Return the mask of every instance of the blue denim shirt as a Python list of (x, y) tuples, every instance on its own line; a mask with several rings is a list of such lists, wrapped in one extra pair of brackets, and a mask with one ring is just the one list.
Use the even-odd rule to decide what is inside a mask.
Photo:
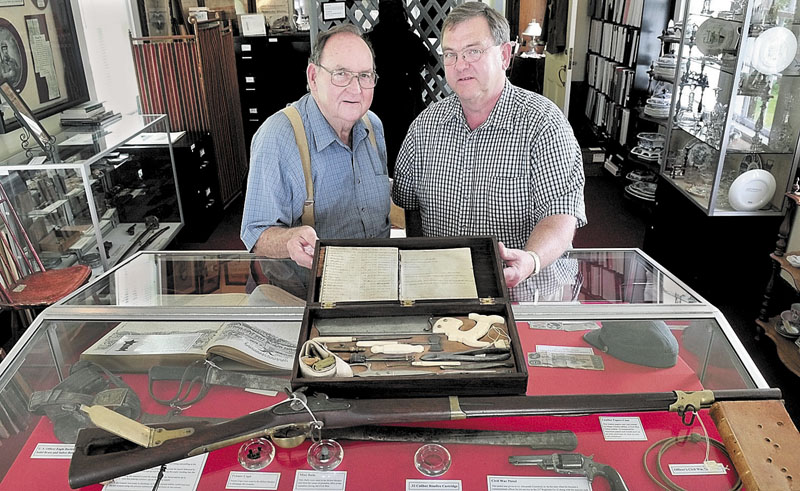
[[(389, 237), (389, 226), (390, 199), (383, 125), (375, 113), (367, 112), (376, 135), (377, 151), (371, 143), (363, 121), (358, 121), (352, 130), (353, 150), (341, 140), (325, 118), (311, 95), (307, 94), (293, 104), (298, 110), (304, 125), (310, 152), (315, 203), (315, 230), (320, 239)], [(301, 225), (302, 208), (306, 195), (302, 166), (291, 123), (283, 113), (279, 112), (269, 117), (254, 135), (251, 146), (251, 158), (241, 231), (241, 238), (248, 250), (252, 249), (262, 232), (272, 226), (294, 227)]]

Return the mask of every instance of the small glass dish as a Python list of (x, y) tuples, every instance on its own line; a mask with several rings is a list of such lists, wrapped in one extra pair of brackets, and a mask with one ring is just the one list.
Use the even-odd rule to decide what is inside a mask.
[(416, 452), (414, 458), (415, 465), (419, 472), (426, 476), (434, 477), (442, 475), (450, 468), (451, 462), (451, 457), (449, 452), (444, 446), (437, 444), (427, 444), (420, 447)]
[(321, 471), (331, 471), (337, 468), (343, 460), (344, 452), (340, 444), (334, 440), (330, 439), (324, 439), (312, 444), (309, 448), (307, 454), (307, 460), (309, 464), (314, 470)]
[(263, 469), (271, 463), (275, 455), (275, 448), (269, 439), (265, 438), (256, 438), (243, 443), (238, 452), (238, 460), (240, 464), (244, 469), (252, 471)]

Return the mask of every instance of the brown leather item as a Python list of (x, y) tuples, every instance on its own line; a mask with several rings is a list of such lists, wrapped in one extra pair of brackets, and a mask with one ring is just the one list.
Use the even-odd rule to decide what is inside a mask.
[(760, 490), (776, 491), (781, 490), (800, 490), (800, 434), (785, 409), (782, 402), (777, 400), (768, 401), (744, 401), (718, 402), (713, 404), (710, 412), (724, 443), (730, 454), (731, 459), (745, 486), (749, 491)]

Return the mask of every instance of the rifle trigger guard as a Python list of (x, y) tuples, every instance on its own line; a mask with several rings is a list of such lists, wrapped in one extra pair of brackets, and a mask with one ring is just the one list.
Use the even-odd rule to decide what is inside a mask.
[[(675, 391), (676, 401), (669, 406), (669, 411), (678, 413), (681, 417), (683, 424), (690, 427), (694, 422), (697, 410), (709, 407), (714, 401), (714, 396), (713, 391), (707, 390), (702, 391), (694, 391), (690, 392), (680, 391)], [(688, 411), (691, 415), (691, 418), (687, 423), (686, 414)]]

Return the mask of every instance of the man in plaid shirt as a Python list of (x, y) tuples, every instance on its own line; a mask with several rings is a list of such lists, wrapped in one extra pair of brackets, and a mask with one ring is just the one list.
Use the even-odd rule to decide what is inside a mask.
[(444, 22), (442, 45), (446, 79), (455, 94), (427, 108), (411, 125), (401, 148), (396, 166), (393, 196), (395, 203), (409, 211), (419, 210), (423, 235), (430, 236), (493, 235), (501, 241), (500, 254), (506, 265), (504, 273), (508, 287), (513, 288), (555, 261), (569, 248), (576, 228), (586, 224), (583, 194), (584, 178), (581, 152), (570, 126), (558, 107), (542, 96), (511, 85), (504, 76), (512, 55), (508, 21), (495, 10), (481, 2), (468, 2), (453, 9)]

